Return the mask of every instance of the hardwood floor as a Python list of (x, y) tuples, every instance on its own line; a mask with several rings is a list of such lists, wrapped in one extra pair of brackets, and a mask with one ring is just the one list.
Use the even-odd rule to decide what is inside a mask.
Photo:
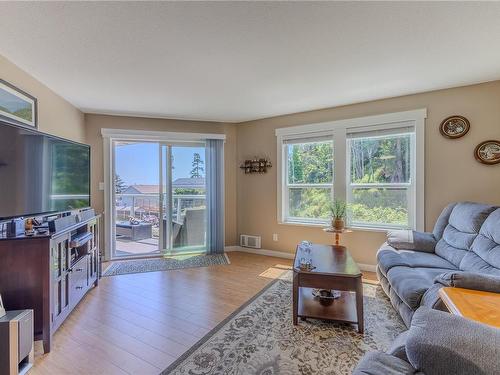
[[(267, 284), (291, 267), (291, 260), (231, 251), (229, 255), (231, 265), (217, 266), (159, 272), (115, 276), (102, 278), (98, 287), (90, 292), (55, 334), (51, 353), (43, 355), (40, 341), (35, 344), (35, 365), (30, 374), (56, 375), (61, 374), (158, 374), (226, 317), (259, 291)], [(377, 279), (373, 273), (366, 273), (365, 277), (372, 280)]]

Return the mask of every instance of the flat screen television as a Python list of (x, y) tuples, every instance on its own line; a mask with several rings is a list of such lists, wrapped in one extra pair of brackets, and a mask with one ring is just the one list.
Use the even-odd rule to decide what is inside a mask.
[(29, 129), (8, 124), (0, 121), (0, 220), (22, 216), (39, 215), (85, 208), (90, 207), (90, 146), (66, 140)]

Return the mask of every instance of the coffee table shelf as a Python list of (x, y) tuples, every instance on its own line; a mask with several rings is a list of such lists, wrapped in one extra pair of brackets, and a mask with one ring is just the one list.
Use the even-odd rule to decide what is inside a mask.
[(313, 288), (300, 287), (299, 290), (298, 313), (299, 318), (305, 317), (349, 323), (357, 324), (356, 296), (354, 292), (348, 292), (342, 291), (340, 297), (331, 301), (331, 304), (327, 305), (321, 304), (319, 300), (312, 295)]

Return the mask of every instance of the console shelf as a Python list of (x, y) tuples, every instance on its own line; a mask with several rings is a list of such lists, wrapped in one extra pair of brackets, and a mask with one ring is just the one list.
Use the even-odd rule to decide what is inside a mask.
[(93, 210), (90, 218), (89, 215), (79, 222), (72, 223), (54, 233), (50, 233), (28, 237), (23, 235), (12, 238), (0, 237), (0, 257), (2, 261), (2, 266), (0, 272), (0, 290), (6, 310), (34, 309), (34, 328), (35, 340), (42, 339), (45, 353), (50, 352), (51, 338), (54, 333), (89, 290), (98, 284), (100, 269), (99, 236), (99, 216), (93, 215)]

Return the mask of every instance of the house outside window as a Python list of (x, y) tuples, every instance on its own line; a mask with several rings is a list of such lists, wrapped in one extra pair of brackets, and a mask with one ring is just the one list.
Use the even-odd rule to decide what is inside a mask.
[(277, 129), (278, 157), (278, 221), (283, 224), (310, 225), (326, 225), (329, 221), (328, 204), (332, 198), (344, 199), (349, 205), (348, 226), (354, 228), (381, 230), (403, 228), (423, 230), (424, 160), (424, 125), (426, 109), (316, 124)]

